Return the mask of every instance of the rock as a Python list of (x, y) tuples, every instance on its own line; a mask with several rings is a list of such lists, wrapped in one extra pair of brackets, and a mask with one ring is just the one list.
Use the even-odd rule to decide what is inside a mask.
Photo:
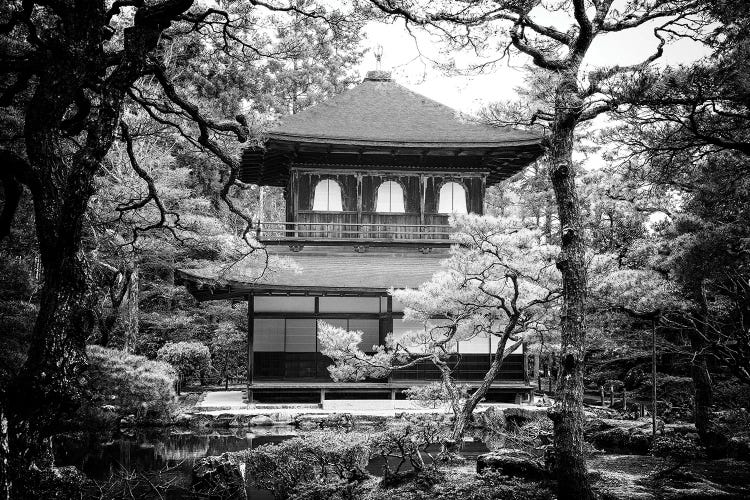
[(474, 416), (476, 425), (482, 428), (494, 430), (499, 430), (505, 427), (506, 423), (505, 415), (503, 409), (497, 409), (494, 407), (487, 407), (483, 412), (475, 412)]
[(120, 421), (120, 426), (123, 427), (127, 428), (134, 427), (136, 424), (136, 420), (135, 415), (131, 414), (121, 418)]
[(530, 406), (514, 406), (503, 409), (503, 412), (506, 422), (511, 423), (517, 426), (521, 426), (532, 420), (537, 420), (546, 419), (548, 408), (544, 407)]
[(192, 474), (192, 482), (193, 490), (197, 493), (220, 498), (232, 498), (247, 499), (244, 476), (244, 470), (245, 464), (229, 453), (225, 453), (220, 456), (211, 456), (199, 459), (194, 464)]
[(273, 421), (269, 416), (265, 415), (255, 415), (250, 420), (249, 425), (254, 426), (270, 426), (275, 425)]
[(729, 439), (727, 449), (727, 455), (732, 458), (744, 461), (750, 461), (750, 436), (737, 436)]
[(318, 428), (348, 428), (353, 426), (353, 420), (351, 415), (347, 413), (340, 414), (301, 414), (296, 416), (293, 424), (302, 430), (312, 430)]
[(214, 418), (211, 423), (211, 427), (221, 427), (225, 428), (236, 427), (243, 427), (242, 423), (238, 415), (234, 414), (224, 413), (226, 414), (220, 414)]
[(477, 473), (481, 473), (486, 470), (494, 470), (508, 476), (518, 477), (529, 480), (542, 480), (547, 478), (547, 472), (542, 464), (529, 453), (522, 450), (512, 449), (504, 449), (481, 455), (477, 459)]
[(585, 406), (585, 413), (587, 417), (591, 414), (591, 418), (616, 418), (620, 415), (618, 411), (607, 408), (598, 406)]
[(585, 428), (586, 440), (593, 444), (596, 448), (609, 452), (633, 454), (647, 454), (651, 443), (651, 432), (650, 427), (645, 427), (641, 421), (616, 420), (608, 419), (595, 419), (586, 423)]

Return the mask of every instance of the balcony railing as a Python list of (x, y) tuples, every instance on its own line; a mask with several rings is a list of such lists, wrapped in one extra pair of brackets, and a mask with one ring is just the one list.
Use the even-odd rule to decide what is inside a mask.
[(404, 245), (427, 246), (447, 246), (451, 244), (450, 238), (453, 231), (450, 226), (441, 225), (375, 223), (306, 222), (305, 222), (260, 222), (258, 226), (257, 237), (260, 242), (269, 245), (293, 244), (330, 245), (349, 243), (356, 245)]

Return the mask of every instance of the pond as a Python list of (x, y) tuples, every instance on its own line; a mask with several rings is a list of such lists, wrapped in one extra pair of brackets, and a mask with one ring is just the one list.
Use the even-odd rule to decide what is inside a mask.
[[(217, 456), (225, 452), (240, 451), (271, 443), (277, 443), (295, 436), (305, 435), (292, 426), (274, 426), (266, 428), (236, 429), (214, 429), (198, 432), (162, 429), (110, 436), (98, 434), (79, 434), (58, 436), (53, 443), (57, 465), (74, 465), (90, 478), (100, 481), (125, 473), (138, 472), (146, 474), (160, 472), (159, 481), (170, 481), (168, 499), (190, 498), (186, 493), (190, 490), (192, 469), (196, 460), (208, 456)], [(484, 441), (476, 440), (463, 442), (461, 454), (467, 457), (475, 457), (490, 450)], [(382, 475), (382, 464), (373, 459), (366, 469), (373, 475)], [(249, 491), (252, 500), (271, 499), (269, 492)]]

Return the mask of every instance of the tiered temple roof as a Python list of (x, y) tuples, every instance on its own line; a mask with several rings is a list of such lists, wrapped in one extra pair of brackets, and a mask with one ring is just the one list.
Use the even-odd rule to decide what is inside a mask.
[(251, 293), (258, 295), (289, 294), (342, 294), (371, 295), (382, 294), (390, 288), (416, 288), (421, 284), (430, 280), (431, 276), (440, 269), (441, 260), (439, 255), (405, 254), (394, 255), (389, 253), (359, 254), (354, 253), (342, 254), (299, 253), (293, 255), (293, 260), (300, 268), (280, 267), (253, 276), (236, 273), (223, 276), (215, 271), (203, 270), (180, 270), (177, 277), (199, 301), (238, 298)]
[(453, 109), (410, 90), (394, 82), (386, 71), (374, 71), (360, 84), (340, 94), (296, 114), (283, 117), (268, 134), (264, 148), (247, 149), (243, 155), (241, 180), (250, 183), (285, 186), (290, 164), (359, 166), (368, 165), (405, 170), (446, 170), (450, 171), (485, 170), (489, 172), (487, 181), (490, 186), (514, 174), (541, 154), (541, 137), (535, 133), (506, 127), (494, 127), (465, 120)]

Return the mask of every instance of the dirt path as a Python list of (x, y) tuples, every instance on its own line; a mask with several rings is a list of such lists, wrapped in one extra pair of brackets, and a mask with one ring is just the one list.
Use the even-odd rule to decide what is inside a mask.
[(725, 499), (750, 499), (750, 468), (747, 463), (731, 460), (699, 460), (679, 466), (673, 461), (656, 457), (636, 455), (598, 455), (588, 459), (588, 465), (595, 481), (596, 489), (604, 499), (630, 500)]

